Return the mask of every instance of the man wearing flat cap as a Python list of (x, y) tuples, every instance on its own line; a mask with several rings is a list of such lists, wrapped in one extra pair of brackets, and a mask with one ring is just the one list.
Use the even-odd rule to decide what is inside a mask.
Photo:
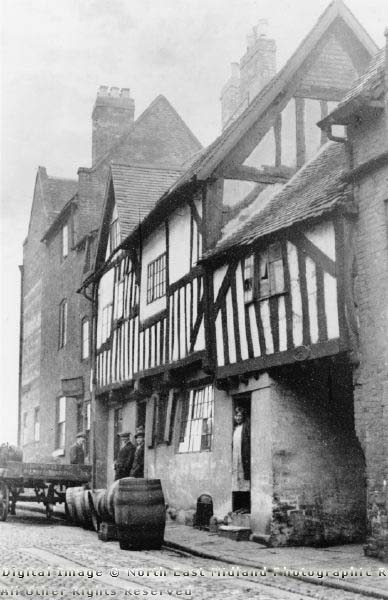
[(135, 451), (135, 447), (130, 440), (130, 432), (124, 432), (119, 434), (121, 446), (116, 460), (114, 464), (115, 474), (115, 480), (130, 476), (130, 474), (134, 458)]
[(85, 460), (84, 443), (85, 439), (85, 435), (82, 431), (76, 435), (76, 441), (70, 448), (70, 464), (83, 465)]
[(143, 426), (139, 426), (136, 431), (135, 437), (136, 443), (136, 448), (132, 468), (130, 474), (131, 477), (140, 478), (144, 477), (144, 449), (145, 435)]

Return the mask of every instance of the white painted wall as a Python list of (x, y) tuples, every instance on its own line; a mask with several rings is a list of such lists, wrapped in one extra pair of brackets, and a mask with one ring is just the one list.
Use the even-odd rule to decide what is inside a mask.
[(183, 205), (169, 217), (169, 280), (170, 284), (178, 280), (190, 271), (190, 244), (191, 240), (190, 231), (191, 211), (189, 205)]

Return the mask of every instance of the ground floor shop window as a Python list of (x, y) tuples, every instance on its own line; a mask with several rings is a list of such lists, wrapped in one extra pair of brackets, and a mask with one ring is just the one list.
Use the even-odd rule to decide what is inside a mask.
[(197, 452), (211, 450), (213, 433), (214, 397), (214, 390), (212, 386), (205, 387), (188, 391), (182, 400), (181, 421), (178, 452)]

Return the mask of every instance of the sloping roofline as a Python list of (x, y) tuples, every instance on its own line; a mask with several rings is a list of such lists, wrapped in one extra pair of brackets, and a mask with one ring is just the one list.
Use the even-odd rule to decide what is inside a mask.
[(308, 57), (318, 41), (337, 18), (341, 18), (350, 29), (371, 57), (377, 52), (378, 48), (373, 40), (342, 0), (333, 0), (319, 18), (317, 22), (300, 44), (284, 66), (259, 93), (238, 118), (230, 124), (220, 136), (211, 144), (207, 148), (197, 160), (176, 183), (172, 191), (193, 178), (204, 180), (210, 177), (219, 164), (250, 129), (292, 79)]

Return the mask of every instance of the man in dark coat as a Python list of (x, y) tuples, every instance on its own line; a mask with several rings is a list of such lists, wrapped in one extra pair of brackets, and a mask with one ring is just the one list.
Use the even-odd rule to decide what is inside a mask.
[(115, 480), (130, 476), (130, 474), (134, 458), (135, 452), (135, 447), (130, 440), (130, 432), (125, 432), (120, 434), (119, 435), (122, 446), (119, 452), (116, 460), (114, 465), (115, 473)]
[(145, 440), (144, 427), (141, 426), (137, 428), (135, 436), (136, 444), (136, 448), (132, 467), (130, 475), (131, 477), (140, 478), (144, 477), (144, 446)]
[(85, 438), (85, 434), (81, 432), (77, 434), (76, 438), (76, 442), (70, 447), (70, 464), (74, 464), (83, 465), (85, 460), (84, 444)]

